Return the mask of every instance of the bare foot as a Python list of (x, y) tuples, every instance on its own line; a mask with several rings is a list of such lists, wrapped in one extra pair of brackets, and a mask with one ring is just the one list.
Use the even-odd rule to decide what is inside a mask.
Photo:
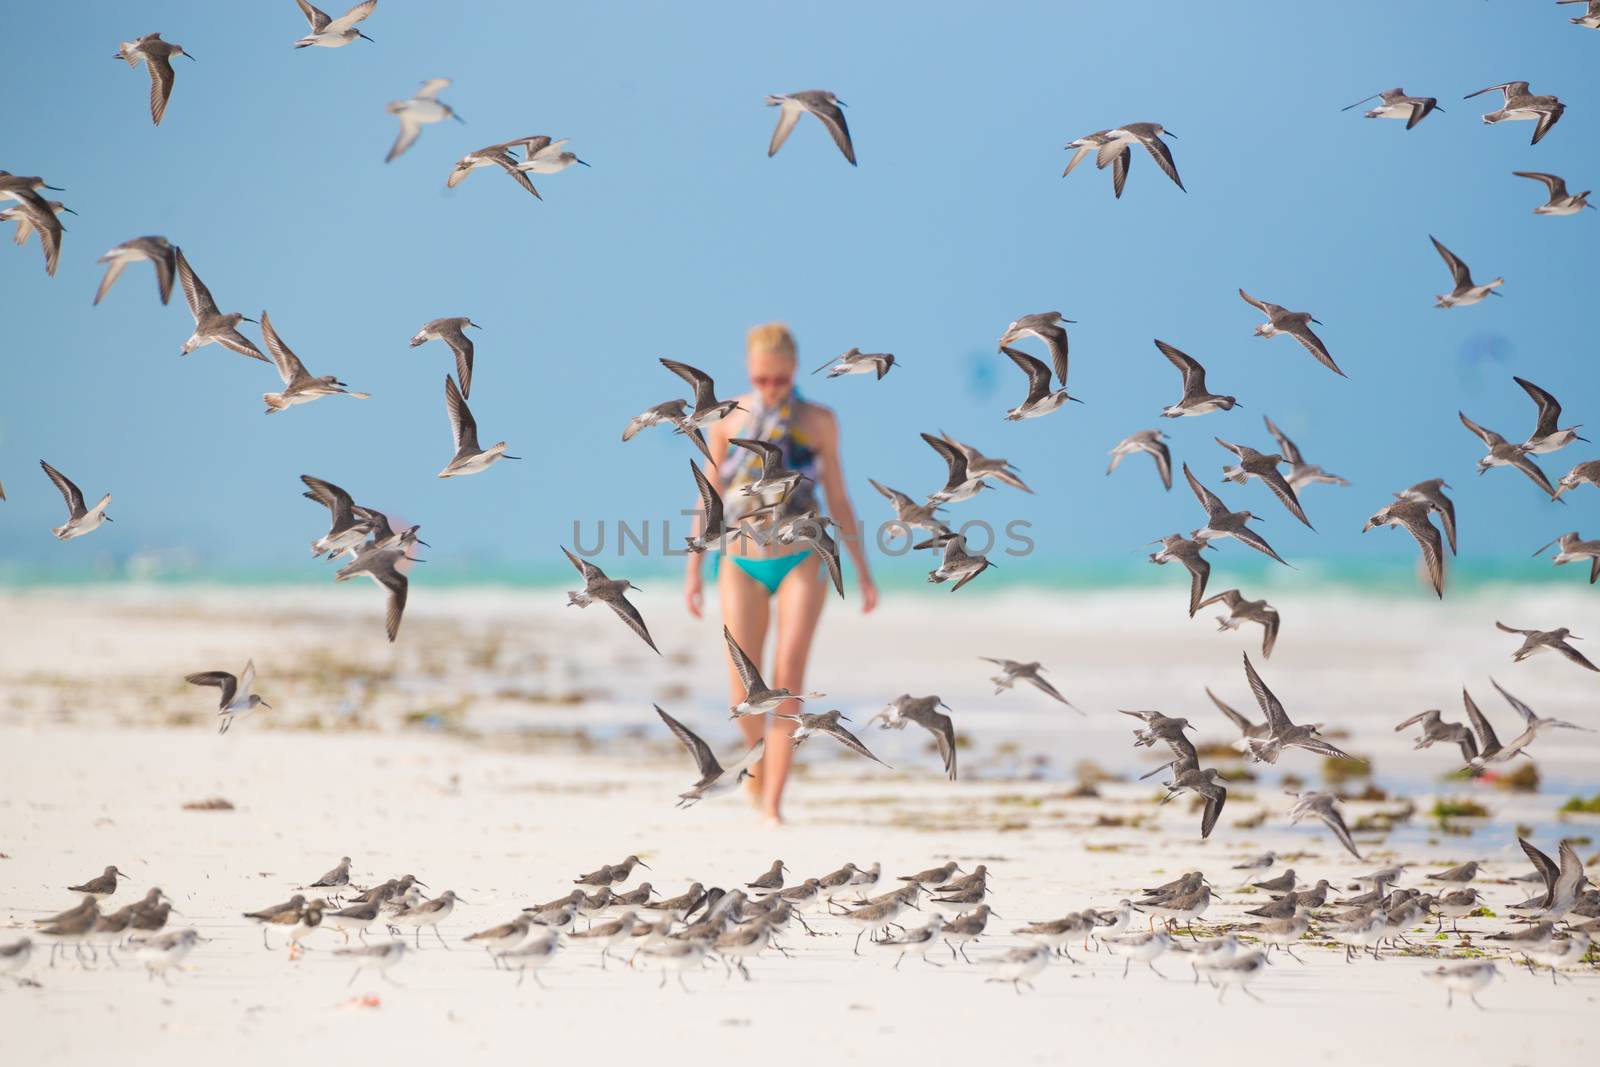
[(763, 825), (768, 828), (775, 828), (783, 825), (784, 821), (780, 813), (776, 811), (763, 811)]

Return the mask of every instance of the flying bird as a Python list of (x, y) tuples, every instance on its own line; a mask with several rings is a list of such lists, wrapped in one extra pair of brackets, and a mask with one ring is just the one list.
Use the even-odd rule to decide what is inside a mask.
[(640, 588), (627, 579), (609, 579), (599, 567), (577, 557), (562, 545), (562, 551), (585, 581), (584, 590), (568, 592), (568, 606), (586, 607), (596, 601), (604, 603), (654, 651), (659, 652), (639, 612), (626, 597), (626, 592)]
[[(1093, 152), (1097, 155), (1097, 169), (1103, 169), (1107, 164), (1098, 158), (1098, 151), (1113, 140), (1111, 130), (1102, 130), (1076, 139), (1066, 144), (1065, 148), (1075, 151), (1062, 173), (1062, 177), (1069, 175), (1074, 168)], [(1114, 196), (1120, 199), (1125, 185), (1131, 161), (1131, 148), (1124, 144), (1110, 161), (1113, 168), (1113, 184)]]
[(1556, 451), (1576, 441), (1589, 442), (1577, 432), (1581, 424), (1565, 428), (1559, 427), (1561, 405), (1552, 394), (1527, 380), (1513, 375), (1513, 381), (1525, 391), (1537, 406), (1537, 419), (1535, 428), (1523, 445), (1527, 453), (1542, 454)]
[(169, 303), (176, 271), (176, 250), (164, 236), (147, 236), (133, 239), (111, 249), (96, 262), (109, 264), (93, 300), (94, 306), (99, 304), (129, 264), (144, 261), (150, 262), (153, 267), (162, 305)]
[(1396, 733), (1419, 724), (1422, 728), (1422, 735), (1415, 743), (1414, 750), (1426, 749), (1436, 743), (1446, 743), (1458, 745), (1464, 762), (1470, 762), (1479, 754), (1472, 729), (1460, 723), (1446, 723), (1439, 709), (1430, 709), (1405, 719), (1394, 727)]
[(944, 581), (955, 580), (951, 592), (956, 591), (991, 567), (997, 566), (985, 555), (970, 553), (967, 548), (965, 537), (957, 532), (935, 536), (934, 542), (944, 544), (941, 564), (928, 574), (928, 582), (941, 585)]
[(1503, 121), (1531, 120), (1537, 123), (1530, 144), (1536, 145), (1562, 117), (1565, 107), (1557, 97), (1531, 94), (1527, 81), (1514, 81), (1488, 87), (1467, 95), (1464, 99), (1470, 99), (1485, 93), (1500, 91), (1503, 95), (1502, 107), (1481, 117), (1484, 124), (1494, 124)]
[(1474, 282), (1469, 268), (1464, 262), (1430, 234), (1430, 240), (1451, 272), (1454, 285), (1452, 292), (1436, 296), (1436, 308), (1464, 307), (1478, 303), (1489, 295), (1501, 296), (1496, 287), (1505, 284), (1502, 276), (1480, 286)]
[(1229, 615), (1217, 617), (1219, 631), (1237, 630), (1245, 621), (1262, 625), (1263, 631), (1261, 651), (1264, 658), (1269, 658), (1277, 640), (1280, 627), (1280, 614), (1266, 600), (1248, 600), (1236, 589), (1229, 589), (1201, 601), (1198, 607), (1203, 608), (1215, 603), (1222, 603), (1229, 609)]
[(1196, 540), (1203, 541), (1231, 537), (1283, 564), (1288, 565), (1260, 535), (1248, 527), (1247, 523), (1258, 517), (1248, 511), (1231, 512), (1218, 496), (1200, 484), (1185, 463), (1182, 469), (1192, 490), (1207, 514), (1207, 523), (1193, 534)]
[(903, 730), (908, 723), (919, 726), (932, 734), (949, 780), (957, 780), (957, 741), (951, 716), (941, 713), (938, 708), (950, 709), (937, 695), (914, 698), (907, 694), (902, 694), (874, 716), (870, 723), (883, 719), (882, 729)]
[(941, 430), (939, 436), (962, 455), (969, 475), (996, 481), (1030, 494), (1034, 491), (1021, 479), (1019, 470), (1009, 460), (985, 455), (972, 446), (963, 443)]
[(1061, 323), (1074, 324), (1074, 320), (1065, 320), (1059, 310), (1025, 315), (1010, 323), (998, 342), (1002, 351), (1008, 346), (1014, 346), (1017, 341), (1029, 337), (1037, 338), (1046, 344), (1056, 376), (1062, 386), (1066, 387), (1069, 365), (1069, 338)]
[(795, 722), (797, 727), (791, 736), (796, 749), (806, 740), (817, 733), (832, 737), (852, 751), (884, 766), (889, 766), (875, 755), (849, 730), (840, 725), (840, 721), (851, 721), (838, 710), (834, 709), (820, 714), (797, 713), (793, 714), (774, 714), (775, 718)]
[(1210, 546), (1208, 541), (1196, 538), (1192, 540), (1175, 533), (1151, 544), (1161, 544), (1161, 549), (1149, 556), (1150, 562), (1162, 565), (1175, 561), (1182, 563), (1191, 574), (1191, 589), (1188, 615), (1192, 618), (1200, 605), (1210, 573), (1210, 564), (1202, 555), (1202, 550)]
[[(1177, 136), (1158, 123), (1139, 122), (1108, 130), (1103, 134), (1104, 140), (1095, 147), (1097, 168), (1113, 164), (1128, 149), (1135, 145), (1142, 145), (1167, 177), (1182, 190), (1186, 190), (1176, 168), (1170, 149), (1162, 139), (1163, 135), (1170, 137)], [(1124, 182), (1127, 162), (1121, 164), (1124, 168)]]
[(1525, 724), (1523, 732), (1491, 752), (1488, 746), (1481, 744), (1478, 757), (1468, 763), (1472, 771), (1481, 771), (1488, 763), (1508, 763), (1519, 754), (1526, 755), (1526, 751), (1542, 732), (1549, 729), (1560, 728), (1578, 730), (1585, 732), (1596, 732), (1591, 729), (1559, 719), (1538, 716), (1529, 705), (1512, 695), (1491, 678), (1491, 683), (1504, 700), (1521, 716)]
[(768, 157), (773, 157), (784, 143), (803, 114), (809, 113), (816, 117), (826, 128), (844, 157), (855, 167), (857, 162), (851, 138), (842, 108), (847, 106), (830, 91), (820, 90), (807, 90), (788, 94), (773, 94), (766, 97), (766, 105), (780, 107), (778, 121), (769, 144)]
[(809, 699), (820, 699), (827, 694), (815, 692), (798, 694), (784, 688), (774, 688), (765, 683), (757, 663), (743, 650), (726, 625), (723, 627), (725, 643), (730, 660), (745, 690), (744, 698), (730, 708), (730, 718), (738, 718), (750, 715), (759, 715), (775, 710), (788, 700), (803, 702)]
[(1418, 542), (1430, 582), (1437, 595), (1442, 599), (1444, 580), (1443, 549), (1439, 532), (1428, 519), (1433, 509), (1421, 500), (1400, 499), (1382, 508), (1369, 519), (1362, 529), (1363, 533), (1377, 526), (1403, 527)]
[(1457, 553), (1456, 517), (1453, 501), (1444, 494), (1443, 490), (1451, 487), (1442, 479), (1435, 478), (1420, 482), (1399, 493), (1394, 494), (1397, 500), (1420, 502), (1439, 515), (1452, 555)]
[(1496, 466), (1510, 466), (1522, 472), (1551, 498), (1556, 499), (1555, 490), (1544, 473), (1529, 456), (1530, 448), (1524, 444), (1511, 444), (1501, 435), (1474, 422), (1463, 413), (1458, 411), (1458, 416), (1463, 425), (1483, 442), (1490, 451), (1477, 462), (1477, 473), (1481, 475)]
[(1151, 454), (1164, 489), (1170, 490), (1172, 483), (1171, 456), (1165, 432), (1158, 429), (1150, 429), (1136, 432), (1120, 441), (1110, 453), (1111, 459), (1106, 471), (1107, 477), (1116, 470), (1124, 457), (1141, 452)]
[(702, 428), (726, 417), (736, 410), (744, 410), (736, 400), (717, 400), (713, 377), (696, 368), (675, 360), (660, 357), (659, 361), (662, 366), (688, 383), (694, 392), (693, 409), (687, 420), (690, 425), (697, 428)]
[(1341, 376), (1347, 376), (1334, 361), (1323, 342), (1310, 328), (1310, 323), (1323, 324), (1308, 312), (1293, 312), (1280, 305), (1258, 300), (1241, 288), (1237, 291), (1242, 299), (1258, 309), (1269, 318), (1267, 322), (1257, 326), (1254, 331), (1255, 336), (1266, 338), (1282, 335), (1290, 336), (1299, 343), (1323, 365)]
[(1538, 556), (1553, 546), (1558, 547), (1552, 563), (1557, 566), (1587, 560), (1590, 565), (1589, 584), (1595, 584), (1600, 577), (1600, 540), (1583, 541), (1578, 531), (1571, 531), (1546, 544), (1532, 554)]
[(1262, 680), (1245, 652), (1243, 660), (1247, 680), (1265, 716), (1268, 730), (1266, 737), (1251, 740), (1250, 753), (1256, 760), (1274, 764), (1283, 748), (1299, 747), (1324, 757), (1363, 762), (1324, 740), (1319, 734), (1323, 723), (1295, 724), (1289, 719), (1283, 705)]
[(464, 122), (450, 106), (438, 100), (438, 94), (452, 83), (450, 78), (434, 78), (423, 82), (415, 95), (407, 100), (390, 102), (385, 109), (399, 119), (400, 130), (385, 159), (386, 163), (391, 162), (402, 154), (416, 141), (423, 125), (437, 123), (449, 118)]
[(1345, 848), (1359, 860), (1362, 858), (1338, 806), (1337, 799), (1332, 793), (1310, 792), (1302, 794), (1289, 793), (1297, 798), (1290, 813), (1291, 823), (1297, 823), (1309, 816), (1314, 816), (1325, 824)]
[(153, 123), (159, 126), (165, 113), (175, 80), (175, 73), (171, 64), (172, 57), (182, 55), (194, 60), (180, 45), (162, 40), (160, 33), (151, 33), (130, 42), (123, 42), (113, 58), (125, 60), (131, 68), (136, 68), (141, 61), (145, 63), (151, 79), (150, 96), (150, 109)]
[(1179, 401), (1163, 409), (1162, 416), (1168, 418), (1201, 415), (1220, 410), (1230, 410), (1238, 404), (1235, 397), (1212, 394), (1207, 390), (1205, 369), (1199, 362), (1180, 350), (1160, 340), (1154, 340), (1155, 347), (1182, 373), (1183, 385), (1183, 395)]
[(519, 185), (538, 199), (542, 198), (525, 172), (521, 169), (520, 162), (510, 153), (510, 147), (520, 142), (508, 142), (487, 146), (469, 153), (457, 161), (447, 179), (447, 188), (454, 188), (480, 167), (498, 166)]
[(86, 535), (96, 529), (102, 524), (113, 520), (105, 512), (112, 498), (110, 493), (105, 494), (93, 508), (87, 507), (84, 496), (78, 486), (45, 461), (41, 459), (40, 466), (65, 499), (69, 514), (66, 522), (52, 530), (53, 535), (63, 542)]
[(252, 342), (239, 333), (236, 327), (241, 322), (256, 322), (240, 313), (221, 313), (208, 289), (193, 270), (181, 248), (174, 248), (174, 257), (179, 277), (191, 314), (195, 321), (194, 331), (182, 346), (181, 355), (187, 356), (202, 347), (215, 343), (235, 352), (265, 362), (270, 362)]
[(1029, 354), (1002, 345), (1000, 351), (1009, 357), (1026, 376), (1028, 381), (1028, 391), (1024, 400), (1006, 413), (1005, 421), (1015, 421), (1043, 416), (1056, 411), (1069, 401), (1080, 402), (1079, 398), (1071, 396), (1065, 386), (1056, 391), (1051, 389), (1051, 369), (1042, 362)]
[(224, 671), (211, 671), (185, 675), (185, 681), (193, 685), (220, 688), (218, 715), (220, 719), (218, 734), (225, 734), (229, 729), (234, 718), (247, 716), (256, 706), (271, 708), (260, 696), (251, 692), (255, 677), (253, 659), (248, 661), (239, 677)]
[(1349, 485), (1348, 480), (1328, 472), (1320, 466), (1307, 463), (1296, 444), (1267, 416), (1263, 418), (1267, 429), (1277, 442), (1279, 455), (1289, 467), (1287, 478), (1288, 484), (1297, 491), (1306, 485), (1319, 484)]
[(453, 353), (462, 397), (470, 397), (475, 347), (471, 338), (464, 333), (466, 328), (483, 328), (465, 316), (439, 318), (428, 322), (410, 339), (409, 345), (414, 348), (433, 340), (443, 340)]
[(978, 657), (984, 661), (998, 666), (1001, 673), (989, 680), (996, 686), (995, 695), (1011, 688), (1018, 681), (1025, 681), (1053, 699), (1081, 714), (1085, 714), (1059, 693), (1052, 684), (1041, 675), (1044, 669), (1038, 661), (1023, 662), (1002, 658)]
[(1555, 651), (1574, 663), (1592, 672), (1600, 671), (1587, 657), (1570, 645), (1569, 640), (1581, 640), (1565, 627), (1559, 627), (1551, 631), (1544, 631), (1511, 627), (1497, 620), (1496, 628), (1502, 632), (1521, 635), (1524, 639), (1523, 643), (1513, 654), (1513, 662), (1521, 662), (1534, 655), (1549, 650)]
[(346, 384), (332, 375), (313, 377), (292, 350), (283, 342), (271, 324), (267, 313), (264, 309), (260, 321), (263, 337), (284, 385), (282, 392), (263, 394), (267, 415), (295, 405), (306, 403), (326, 396), (345, 395), (359, 399), (371, 398), (369, 393), (349, 391)]
[(1305, 514), (1293, 488), (1277, 468), (1286, 459), (1281, 454), (1265, 454), (1248, 447), (1228, 442), (1219, 437), (1214, 437), (1217, 443), (1235, 455), (1239, 459), (1238, 465), (1222, 467), (1225, 480), (1243, 485), (1252, 477), (1259, 479), (1270, 489), (1290, 513), (1309, 528), (1314, 528)]
[(1600, 0), (1555, 0), (1559, 4), (1586, 3), (1586, 10), (1585, 15), (1568, 18), (1571, 24), (1586, 28), (1600, 29)]
[(1367, 97), (1341, 109), (1346, 112), (1375, 99), (1380, 99), (1382, 103), (1364, 113), (1364, 117), (1370, 119), (1402, 119), (1406, 121), (1406, 129), (1410, 130), (1436, 109), (1442, 113), (1444, 109), (1438, 107), (1437, 98), (1408, 96), (1403, 89), (1396, 87)]
[(829, 360), (812, 372), (814, 375), (828, 369), (828, 379), (841, 376), (868, 373), (874, 373), (880, 381), (896, 363), (896, 357), (891, 353), (862, 353), (859, 348), (853, 347), (846, 352)]
[(338, 48), (351, 43), (356, 39), (373, 40), (358, 28), (358, 24), (370, 16), (377, 5), (378, 0), (367, 0), (354, 6), (337, 19), (333, 19), (306, 0), (297, 0), (298, 5), (308, 21), (311, 32), (294, 43), (296, 49), (314, 46), (328, 48)]
[(1548, 193), (1547, 202), (1532, 209), (1535, 215), (1564, 216), (1577, 214), (1585, 208), (1600, 210), (1586, 201), (1592, 190), (1576, 194), (1569, 193), (1565, 181), (1556, 175), (1540, 172), (1516, 171), (1512, 175), (1542, 182), (1547, 187)]
[(462, 395), (452, 378), (448, 374), (445, 383), (445, 395), (448, 418), (451, 424), (456, 451), (446, 467), (437, 476), (444, 478), (480, 473), (501, 459), (518, 460), (522, 458), (505, 454), (508, 444), (503, 440), (485, 449), (480, 448), (476, 423)]
[(678, 808), (691, 806), (701, 800), (733, 791), (751, 774), (751, 768), (762, 758), (765, 740), (758, 740), (738, 761), (726, 768), (721, 765), (706, 742), (655, 704), (657, 714), (689, 752), (696, 763), (699, 778), (694, 785), (679, 796)]

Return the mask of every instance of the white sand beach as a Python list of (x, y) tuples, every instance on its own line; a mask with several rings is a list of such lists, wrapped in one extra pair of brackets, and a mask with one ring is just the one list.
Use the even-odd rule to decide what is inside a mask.
[[(1594, 1055), (1586, 1023), (1600, 988), (1592, 963), (1556, 984), (1505, 959), (1477, 1009), (1421, 976), (1442, 961), (1494, 950), (1480, 935), (1507, 928), (1506, 905), (1528, 896), (1515, 826), (1534, 827), (1540, 848), (1595, 833), (1595, 820), (1557, 824), (1553, 810), (1570, 795), (1595, 793), (1600, 735), (1565, 731), (1533, 749), (1546, 788), (1537, 795), (1439, 779), (1460, 764), (1452, 748), (1416, 752), (1392, 724), (1430, 706), (1457, 720), (1465, 683), (1506, 738), (1516, 718), (1489, 686), (1489, 675), (1543, 713), (1598, 727), (1592, 676), (1553, 656), (1515, 665), (1492, 619), (1576, 619), (1587, 587), (1492, 590), (1439, 605), (1417, 596), (1377, 602), (1350, 592), (1273, 597), (1287, 621), (1275, 656), (1261, 661), (1257, 632), (1216, 634), (1214, 622), (1169, 609), (1183, 591), (967, 596), (892, 594), (873, 617), (836, 603), (813, 658), (813, 677), (892, 772), (817, 738), (802, 749), (783, 828), (765, 830), (737, 796), (674, 810), (694, 768), (650, 711), (657, 701), (727, 753), (740, 747), (726, 716), (716, 623), (691, 624), (665, 589), (638, 598), (665, 654), (656, 658), (605, 610), (575, 611), (552, 590), (442, 590), (415, 596), (398, 646), (381, 641), (381, 599), (369, 590), (109, 587), (0, 593), (0, 944), (75, 901), (65, 888), (115, 863), (131, 876), (109, 907), (161, 886), (204, 940), (165, 986), (125, 954), (119, 967), (50, 962), (45, 938), (24, 974), (37, 988), (0, 980), (0, 1021), (13, 1062), (239, 1063), (380, 1058), (634, 1056), (659, 1052), (782, 1063), (980, 1057), (990, 1062), (1064, 1062), (1088, 1055), (1235, 1064), (1292, 1061), (1558, 1062)], [(574, 941), (523, 987), (460, 938), (568, 891), (572, 877), (633, 852), (651, 866), (636, 874), (670, 896), (694, 881), (736, 887), (782, 857), (796, 882), (852, 861), (902, 875), (945, 860), (989, 866), (996, 915), (969, 965), (936, 948), (937, 968), (877, 947), (852, 955), (853, 928), (820, 914), (781, 935), (792, 959), (768, 951), (730, 980), (716, 962), (686, 975), (687, 994), (649, 965), (598, 967), (598, 951)], [(1198, 868), (1223, 892), (1201, 923), (1237, 924), (1266, 894), (1234, 892), (1231, 864), (1273, 848), (1305, 879), (1334, 882), (1397, 860), (1413, 864), (1402, 885), (1471, 858), (1487, 863), (1478, 883), (1496, 917), (1462, 920), (1467, 941), (1419, 927), (1402, 951), (1350, 964), (1321, 937), (1297, 946), (1305, 965), (1278, 955), (1254, 985), (1224, 1002), (1174, 953), (1122, 979), (1123, 958), (1092, 949), (1049, 966), (1025, 995), (986, 981), (988, 960), (1021, 943), (1011, 928), (1117, 900)], [(1385, 799), (1347, 804), (1349, 818), (1415, 805), (1416, 815), (1390, 834), (1359, 833), (1360, 862), (1318, 826), (1290, 827), (1277, 779), (1236, 783), (1215, 834), (1203, 843), (1188, 798), (1158, 808), (1155, 781), (1130, 781), (1160, 760), (1130, 746), (1132, 722), (1117, 707), (1156, 708), (1194, 720), (1204, 741), (1233, 739), (1202, 685), (1257, 719), (1237, 658), (1246, 649), (1297, 721), (1326, 721), (1349, 750), (1370, 759)], [(297, 961), (239, 916), (292, 894), (344, 855), (362, 885), (409, 872), (464, 899), (441, 930), (450, 952), (429, 936), (383, 980), (334, 955), (338, 933), (318, 930)], [(927, 737), (865, 729), (871, 712), (905, 691), (943, 695), (964, 740), (961, 781), (944, 781)], [(217, 736), (211, 695), (182, 682), (187, 671), (237, 668), (254, 656), (264, 708)], [(1083, 718), (1025, 687), (995, 696), (978, 654), (1041, 659)], [(1427, 815), (1438, 796), (1481, 802), (1489, 815), (1443, 828)], [(1320, 786), (1321, 760), (1291, 751), (1278, 768)], [(1123, 778), (1078, 796), (1083, 760)], [(232, 810), (185, 810), (224, 797)]]

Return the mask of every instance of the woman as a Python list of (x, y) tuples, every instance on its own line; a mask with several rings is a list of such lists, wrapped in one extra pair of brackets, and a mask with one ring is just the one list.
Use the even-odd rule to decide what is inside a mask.
[[(751, 451), (729, 443), (735, 436), (771, 441), (783, 447), (788, 468), (806, 475), (785, 503), (796, 512), (814, 504), (818, 487), (838, 528), (835, 538), (852, 559), (865, 613), (873, 610), (878, 599), (841, 470), (838, 425), (832, 410), (799, 398), (794, 388), (797, 363), (796, 343), (785, 325), (770, 323), (751, 328), (747, 336), (747, 366), (753, 391), (738, 398), (741, 409), (707, 428), (709, 452), (716, 457), (729, 525), (761, 502), (733, 491), (759, 476), (760, 461)], [(776, 598), (776, 634), (770, 668), (762, 671), (768, 685), (798, 693), (805, 691), (805, 671), (812, 641), (824, 603), (834, 593), (816, 552), (803, 545), (760, 544), (753, 536), (726, 538), (726, 562), (714, 555), (711, 569), (718, 582), (723, 621), (741, 648), (757, 663), (762, 665)], [(781, 798), (791, 765), (794, 722), (772, 716), (744, 716), (738, 720), (748, 744), (766, 736), (766, 750), (747, 783), (748, 794), (770, 826), (781, 823)], [(686, 601), (691, 616), (703, 617), (702, 568), (706, 553), (687, 556)], [(730, 704), (741, 701), (745, 691), (729, 654)], [(791, 700), (780, 707), (776, 714), (796, 714), (800, 704)]]

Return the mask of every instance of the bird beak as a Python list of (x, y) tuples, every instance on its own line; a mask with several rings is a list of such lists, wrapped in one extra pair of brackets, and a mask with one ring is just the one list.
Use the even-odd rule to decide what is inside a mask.
[(272, 705), (262, 700), (261, 705), (271, 710)]
[(358, 36), (361, 38), (369, 41), (375, 43), (374, 39), (369, 36), (363, 32), (358, 31)]
[(1162, 136), (1169, 137), (1176, 137), (1175, 133), (1169, 129), (1164, 128), (1162, 132)]
[(590, 164), (580, 158), (574, 157), (575, 162), (586, 167), (590, 167)]
[(110, 522), (115, 521), (108, 515), (102, 515), (103, 521)]
[(834, 102), (840, 107), (844, 107), (848, 106), (845, 102), (836, 98)]
[(638, 861), (638, 865), (643, 867), (648, 870), (654, 869), (647, 864), (646, 864), (642, 860)]
[(241, 320), (246, 322), (250, 322), (254, 324), (259, 324), (258, 320), (244, 316), (241, 316)]
[(460, 115), (453, 112), (451, 112), (451, 117), (461, 124), (465, 124), (465, 120)]
[[(68, 207), (63, 206), (62, 210), (75, 215), (79, 214), (75, 210)], [(1578, 439), (1583, 440), (1582, 437)]]
[(179, 53), (186, 57), (191, 59), (191, 61), (196, 61), (194, 57), (190, 54), (186, 52)]
[(417, 543), (425, 546), (426, 547), (431, 547), (431, 544), (418, 538)]

